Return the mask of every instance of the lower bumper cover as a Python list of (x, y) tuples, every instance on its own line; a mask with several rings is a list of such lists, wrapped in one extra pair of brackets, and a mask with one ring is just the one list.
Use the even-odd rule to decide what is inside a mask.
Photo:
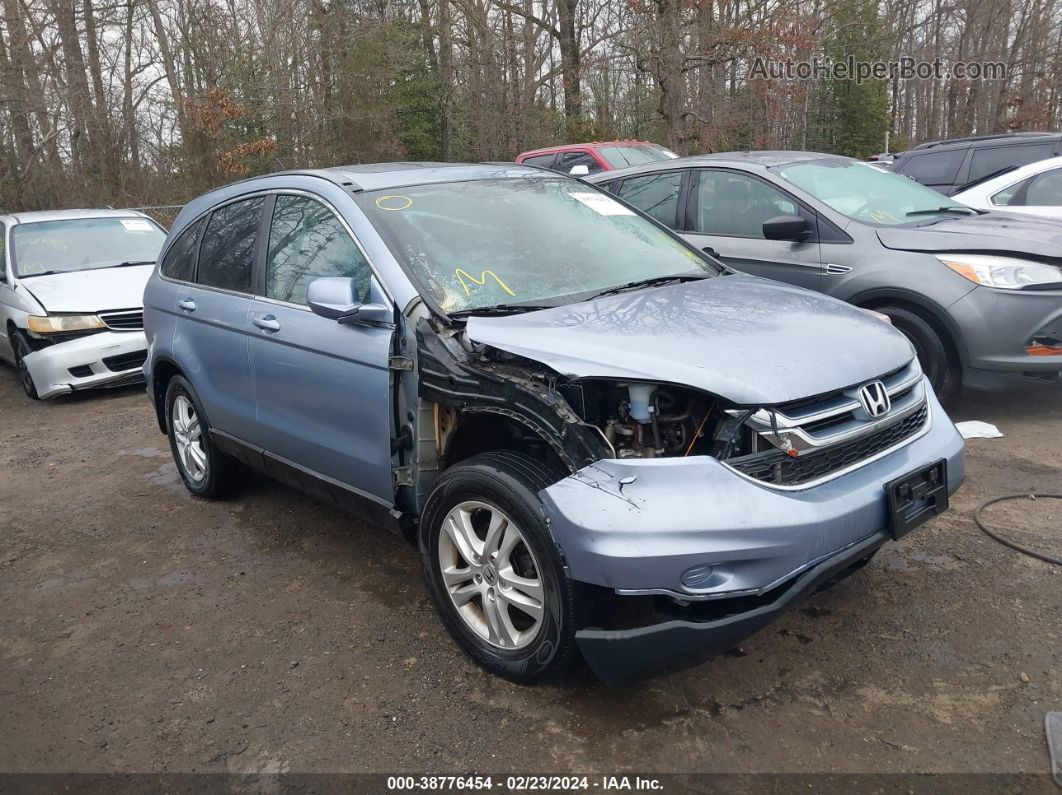
[[(147, 344), (143, 331), (114, 332), (106, 331), (71, 340), (58, 342), (27, 355), (24, 360), (36, 386), (39, 397), (48, 398), (77, 390), (134, 383), (143, 379), (142, 361), (135, 361), (131, 367), (125, 367), (124, 357), (131, 357), (140, 352), (146, 352)], [(80, 374), (74, 376), (71, 369)]]
[(969, 355), (968, 367), (974, 370), (1057, 379), (1062, 371), (1062, 355), (1029, 355), (1025, 349), (1033, 339), (1052, 338), (1062, 333), (1062, 290), (1029, 291), (996, 289), (988, 287), (977, 287), (949, 307), (949, 312), (961, 327)]
[(885, 533), (875, 533), (812, 567), (777, 589), (778, 595), (774, 600), (755, 608), (712, 621), (673, 620), (651, 626), (627, 630), (607, 630), (585, 629), (576, 633), (577, 642), (586, 662), (605, 685), (616, 686), (666, 670), (673, 670), (695, 665), (729, 649), (767, 625), (791, 605), (838, 577), (870, 556), (888, 539)]

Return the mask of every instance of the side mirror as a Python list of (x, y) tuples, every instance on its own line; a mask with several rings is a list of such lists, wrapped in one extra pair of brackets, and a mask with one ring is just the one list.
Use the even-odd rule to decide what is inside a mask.
[(780, 215), (772, 218), (764, 222), (762, 228), (764, 237), (769, 240), (792, 241), (799, 241), (803, 239), (807, 230), (806, 220), (798, 216), (792, 216)]
[(388, 322), (393, 319), (390, 308), (383, 304), (367, 303), (358, 302), (355, 281), (346, 277), (322, 277), (316, 279), (309, 284), (307, 291), (307, 302), (312, 312), (320, 316), (337, 321), (342, 324), (365, 322)]
[(584, 164), (580, 164), (572, 167), (569, 172), (569, 175), (575, 177), (581, 177), (589, 175), (590, 171), (589, 166)]

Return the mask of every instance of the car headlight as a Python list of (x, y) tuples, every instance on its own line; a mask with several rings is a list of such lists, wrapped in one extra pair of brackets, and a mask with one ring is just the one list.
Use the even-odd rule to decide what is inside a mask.
[(1006, 289), (1021, 289), (1027, 286), (1062, 283), (1062, 270), (1054, 266), (1030, 260), (1014, 257), (991, 255), (967, 254), (937, 254), (937, 258), (951, 269), (971, 281), (981, 285)]
[(104, 322), (97, 315), (53, 315), (49, 316), (29, 316), (27, 323), (28, 330), (37, 334), (52, 334), (94, 330), (105, 328)]

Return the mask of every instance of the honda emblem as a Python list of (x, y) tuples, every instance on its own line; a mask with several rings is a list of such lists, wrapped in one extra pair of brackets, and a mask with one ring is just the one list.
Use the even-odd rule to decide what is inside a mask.
[(863, 385), (858, 389), (858, 400), (870, 418), (882, 417), (891, 410), (891, 401), (885, 386), (879, 379)]

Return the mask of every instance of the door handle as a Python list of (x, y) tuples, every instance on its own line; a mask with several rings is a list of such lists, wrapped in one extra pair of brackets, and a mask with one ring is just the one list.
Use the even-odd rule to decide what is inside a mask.
[(275, 316), (270, 314), (264, 316), (252, 318), (252, 324), (263, 330), (268, 331), (275, 332), (280, 330), (281, 326)]
[(702, 247), (702, 251), (712, 257), (716, 258), (720, 257), (718, 253), (713, 247), (709, 246), (704, 246), (706, 247)]
[(180, 309), (187, 312), (194, 312), (197, 308), (194, 300), (190, 298), (186, 298), (178, 301), (176, 305)]

